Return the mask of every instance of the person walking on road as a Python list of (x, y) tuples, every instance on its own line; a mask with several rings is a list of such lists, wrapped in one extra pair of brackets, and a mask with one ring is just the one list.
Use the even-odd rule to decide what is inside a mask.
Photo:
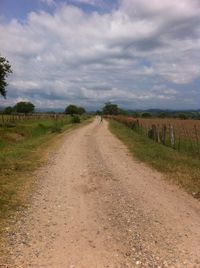
[(100, 123), (103, 123), (103, 115), (101, 113), (100, 118)]

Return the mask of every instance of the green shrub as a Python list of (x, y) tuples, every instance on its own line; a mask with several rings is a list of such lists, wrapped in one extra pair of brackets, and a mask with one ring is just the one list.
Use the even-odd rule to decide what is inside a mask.
[(59, 133), (63, 130), (61, 128), (58, 124), (54, 124), (51, 128), (51, 132), (54, 133)]
[(179, 119), (184, 120), (188, 119), (188, 118), (187, 114), (181, 113), (178, 114)]
[(160, 118), (166, 118), (167, 116), (168, 115), (164, 112), (162, 112), (157, 116)]
[(71, 123), (80, 123), (81, 121), (79, 116), (76, 115), (71, 118)]
[(145, 113), (142, 113), (141, 117), (144, 118), (148, 118), (152, 117), (152, 114), (148, 112), (143, 112)]

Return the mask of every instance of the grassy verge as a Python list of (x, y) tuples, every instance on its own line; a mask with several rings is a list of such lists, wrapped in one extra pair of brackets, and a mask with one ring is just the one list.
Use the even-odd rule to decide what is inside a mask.
[(184, 188), (188, 192), (192, 194), (195, 198), (200, 198), (200, 160), (191, 156), (187, 154), (181, 153), (170, 148), (154, 142), (146, 137), (137, 133), (130, 129), (120, 123), (111, 120), (109, 125), (111, 132), (117, 136), (129, 149), (132, 154), (137, 158), (142, 161), (148, 164), (157, 170), (164, 173), (166, 178), (176, 184)]
[[(62, 132), (64, 132), (88, 123), (90, 120), (82, 120), (81, 124), (73, 123), (72, 118), (66, 117), (65, 119), (57, 120), (49, 119), (45, 119), (33, 121), (27, 121), (5, 126), (0, 128), (0, 244), (4, 245), (6, 237), (5, 234), (10, 232), (11, 226), (15, 221), (17, 216), (17, 211), (21, 210), (21, 208), (26, 206), (28, 197), (34, 184), (34, 179), (32, 175), (34, 170), (44, 163), (45, 156), (49, 148), (53, 146), (60, 136), (62, 138)], [(5, 255), (4, 248), (0, 245), (0, 264), (1, 262), (1, 256)]]

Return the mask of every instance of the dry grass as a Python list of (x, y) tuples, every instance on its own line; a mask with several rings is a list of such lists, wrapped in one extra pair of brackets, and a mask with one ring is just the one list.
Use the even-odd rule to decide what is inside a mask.
[[(195, 157), (200, 158), (200, 120), (190, 120), (170, 119), (172, 118), (164, 119), (156, 118), (140, 119), (142, 118), (137, 119), (132, 117), (120, 116), (111, 116), (107, 118), (113, 119), (123, 124), (132, 129), (141, 135), (150, 137), (157, 142), (162, 143), (166, 146), (170, 146), (179, 151), (187, 153)], [(173, 131), (174, 142), (172, 144), (171, 135), (172, 135), (171, 131)]]
[(194, 158), (187, 154), (176, 151), (169, 147), (164, 146), (160, 144), (156, 143), (149, 139), (145, 136), (141, 135), (127, 127), (122, 124), (112, 120), (110, 122), (110, 128), (113, 133), (121, 140), (125, 143), (131, 152), (135, 157), (151, 166), (161, 172), (165, 174), (165, 178), (170, 181), (178, 185), (197, 198), (200, 198), (200, 161), (198, 158)]
[(143, 119), (139, 118), (138, 120), (140, 125), (144, 127), (146, 129), (150, 128), (153, 124), (160, 126), (167, 125), (165, 126), (169, 127), (169, 125), (173, 125), (175, 132), (176, 136), (179, 137), (188, 139), (196, 140), (196, 136), (198, 135), (200, 141), (200, 120), (184, 120), (169, 118), (162, 118), (164, 119), (155, 118)]

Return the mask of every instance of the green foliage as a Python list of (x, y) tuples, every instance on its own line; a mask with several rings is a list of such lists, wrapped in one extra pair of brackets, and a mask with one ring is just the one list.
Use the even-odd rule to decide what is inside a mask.
[(71, 115), (78, 114), (78, 107), (72, 104), (70, 105), (68, 105), (65, 110), (65, 113)]
[(108, 115), (118, 115), (120, 112), (118, 105), (114, 104), (110, 103), (112, 102), (109, 102), (105, 103), (105, 104), (102, 110), (103, 114)]
[(11, 65), (9, 63), (7, 59), (1, 56), (0, 56), (0, 93), (5, 99), (6, 95), (6, 89), (5, 89), (7, 85), (6, 79), (9, 74), (12, 73)]
[(164, 112), (162, 112), (157, 116), (160, 118), (166, 118), (167, 116), (168, 115)]
[(67, 106), (65, 110), (65, 113), (71, 115), (81, 115), (85, 113), (86, 113), (85, 108), (81, 107), (77, 107), (76, 105), (71, 104)]
[(62, 131), (61, 126), (55, 123), (52, 127), (51, 130), (52, 133), (60, 133)]
[(9, 115), (13, 113), (14, 112), (14, 108), (10, 106), (9, 106), (5, 108), (3, 112), (5, 114)]
[(188, 116), (184, 113), (179, 113), (178, 115), (179, 119), (184, 120), (188, 119)]
[(86, 113), (86, 112), (85, 108), (81, 107), (78, 107), (78, 114), (81, 115), (85, 113)]
[(75, 124), (73, 123), (77, 124), (81, 122), (80, 117), (76, 115), (74, 117), (73, 115), (71, 119), (71, 123)]
[(140, 117), (140, 113), (136, 112), (135, 112), (131, 115), (135, 118), (139, 118)]
[(32, 113), (34, 111), (35, 107), (31, 102), (19, 102), (14, 106), (14, 110), (18, 113), (26, 113), (24, 114)]
[(152, 117), (151, 113), (147, 112), (143, 112), (145, 113), (142, 113), (141, 117), (144, 118), (148, 118)]
[(118, 108), (118, 114), (126, 116), (128, 115), (128, 112), (125, 110), (121, 108)]

